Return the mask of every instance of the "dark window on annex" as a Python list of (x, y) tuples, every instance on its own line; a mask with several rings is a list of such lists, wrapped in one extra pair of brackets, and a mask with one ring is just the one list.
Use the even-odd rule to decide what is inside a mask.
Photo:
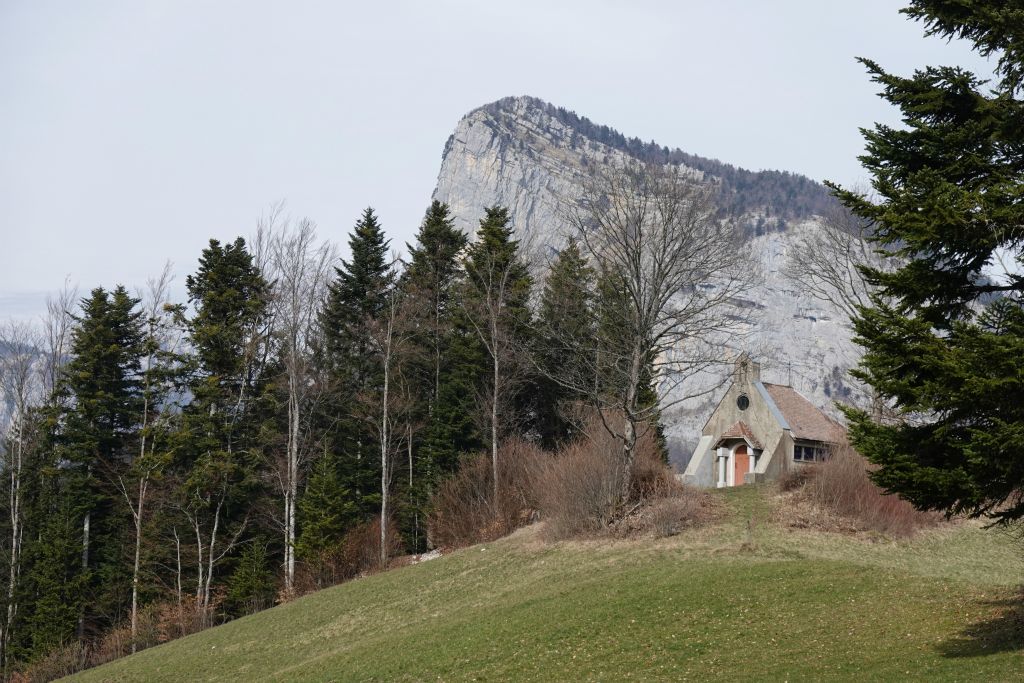
[(824, 448), (820, 446), (801, 444), (794, 445), (794, 461), (807, 462), (819, 462), (826, 460), (826, 453)]

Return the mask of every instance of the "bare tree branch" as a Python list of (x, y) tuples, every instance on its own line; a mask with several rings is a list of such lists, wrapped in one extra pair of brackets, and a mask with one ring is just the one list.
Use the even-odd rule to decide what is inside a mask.
[[(623, 498), (627, 494), (635, 444), (639, 434), (667, 406), (712, 390), (706, 387), (689, 390), (687, 381), (703, 371), (725, 362), (723, 339), (739, 332), (743, 321), (735, 312), (724, 314), (734, 299), (748, 287), (752, 276), (751, 261), (735, 225), (715, 218), (714, 186), (698, 183), (681, 169), (651, 167), (635, 161), (619, 166), (606, 166), (587, 184), (579, 201), (566, 207), (566, 215), (604, 290), (598, 298), (601, 333), (594, 339), (563, 340), (567, 353), (588, 360), (582, 364), (568, 363), (552, 379), (589, 399), (600, 411), (604, 425), (622, 444)], [(649, 382), (657, 393), (655, 401), (643, 400), (643, 391)]]

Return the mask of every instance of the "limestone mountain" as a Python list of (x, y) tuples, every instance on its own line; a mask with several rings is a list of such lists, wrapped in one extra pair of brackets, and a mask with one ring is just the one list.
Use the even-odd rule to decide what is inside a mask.
[[(794, 386), (819, 406), (829, 408), (834, 400), (847, 397), (851, 391), (846, 374), (857, 358), (845, 316), (831, 305), (813, 298), (783, 274), (796, 236), (819, 228), (819, 216), (836, 205), (825, 187), (807, 177), (782, 171), (751, 171), (627, 136), (572, 112), (531, 97), (511, 97), (480, 107), (463, 116), (445, 146), (434, 198), (449, 204), (461, 230), (472, 235), (485, 207), (499, 204), (509, 208), (517, 234), (543, 251), (558, 250), (568, 232), (563, 209), (580, 196), (584, 182), (597, 166), (624, 158), (686, 167), (697, 177), (715, 182), (719, 188), (719, 215), (742, 224), (751, 250), (756, 256), (757, 279), (744, 296), (733, 301), (733, 314), (744, 319), (742, 335), (721, 341), (736, 352), (748, 351), (762, 362), (766, 380)], [(677, 405), (663, 415), (675, 461), (683, 463), (724, 388), (724, 373), (695, 380), (709, 387), (722, 386), (706, 396)]]

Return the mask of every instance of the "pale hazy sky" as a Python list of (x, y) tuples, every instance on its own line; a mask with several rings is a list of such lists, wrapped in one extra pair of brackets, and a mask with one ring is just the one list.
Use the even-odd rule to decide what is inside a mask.
[(898, 74), (937, 62), (986, 68), (965, 46), (922, 37), (923, 29), (896, 12), (903, 3), (874, 0), (840, 4), (818, 0), (536, 1), (332, 2), (81, 0), (0, 0), (0, 318), (36, 312), (45, 293), (70, 278), (82, 287), (140, 284), (173, 260), (181, 283), (209, 239), (249, 235), (262, 210), (284, 198), (290, 215), (314, 218), (322, 235), (341, 243), (363, 207), (374, 205), (396, 247), (411, 239), (433, 190), (444, 142), (463, 113), (506, 95), (534, 95), (636, 137), (753, 169), (776, 168), (849, 184), (865, 180), (856, 158), (864, 148), (857, 127), (896, 119), (854, 58), (866, 55)]

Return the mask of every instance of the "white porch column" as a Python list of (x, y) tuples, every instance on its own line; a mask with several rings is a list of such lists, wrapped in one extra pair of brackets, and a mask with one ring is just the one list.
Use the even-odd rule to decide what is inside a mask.
[(727, 471), (726, 467), (727, 463), (727, 455), (725, 447), (719, 447), (717, 450), (717, 456), (716, 460), (718, 473), (716, 485), (719, 488), (727, 486)]

